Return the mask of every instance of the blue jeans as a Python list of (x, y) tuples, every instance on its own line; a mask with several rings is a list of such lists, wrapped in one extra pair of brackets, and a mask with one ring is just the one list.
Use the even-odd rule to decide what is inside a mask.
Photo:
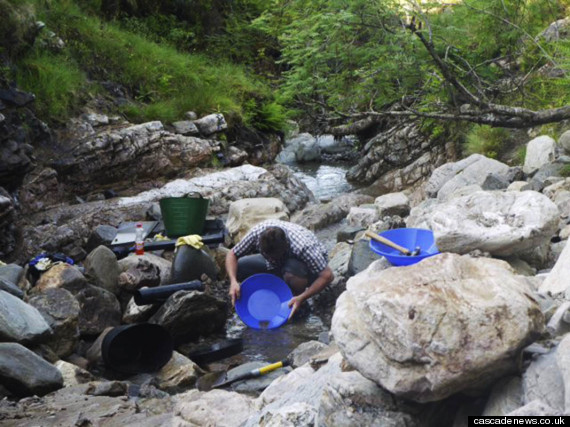
[(305, 263), (295, 258), (288, 258), (285, 262), (282, 267), (272, 270), (268, 269), (265, 258), (260, 254), (255, 254), (242, 257), (238, 259), (238, 265), (237, 278), (240, 282), (255, 274), (264, 273), (270, 273), (282, 278), (286, 272), (298, 277), (307, 279), (309, 285), (316, 279), (317, 275), (311, 273)]

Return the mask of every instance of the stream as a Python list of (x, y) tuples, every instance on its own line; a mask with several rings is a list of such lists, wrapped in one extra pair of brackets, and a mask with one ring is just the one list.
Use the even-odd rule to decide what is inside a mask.
[[(284, 359), (288, 354), (302, 343), (313, 340), (319, 340), (319, 335), (326, 335), (329, 329), (332, 312), (324, 319), (308, 310), (299, 312), (293, 320), (277, 329), (267, 330), (259, 330), (248, 328), (239, 318), (235, 312), (228, 322), (226, 328), (226, 338), (242, 338), (244, 349), (240, 356), (247, 361), (257, 361), (272, 362)], [(341, 194), (351, 191), (354, 187), (346, 181), (345, 174), (351, 165), (347, 162), (337, 162), (328, 165), (317, 163), (289, 164), (295, 175), (306, 184), (318, 200), (329, 200)], [(336, 243), (336, 233), (341, 225), (333, 225), (315, 233), (330, 251)]]

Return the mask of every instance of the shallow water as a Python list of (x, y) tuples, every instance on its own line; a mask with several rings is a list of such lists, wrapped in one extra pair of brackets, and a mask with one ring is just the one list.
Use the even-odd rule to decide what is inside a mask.
[[(318, 340), (320, 335), (329, 330), (333, 307), (330, 312), (321, 317), (311, 313), (307, 314), (298, 313), (297, 318), (279, 328), (271, 330), (259, 330), (248, 328), (239, 318), (235, 312), (226, 325), (226, 338), (242, 338), (244, 350), (241, 354), (242, 358), (248, 361), (257, 361), (272, 362), (284, 359), (287, 355), (302, 343), (313, 340)], [(337, 162), (328, 165), (317, 163), (288, 164), (296, 176), (303, 181), (313, 193), (317, 199), (330, 199), (353, 190), (355, 187), (346, 181), (345, 174), (352, 164), (347, 162)], [(339, 223), (318, 231), (317, 236), (325, 245), (329, 252), (336, 243), (336, 233), (343, 224)], [(310, 311), (306, 308), (305, 313)]]
[(325, 331), (328, 331), (328, 327), (322, 319), (316, 315), (310, 314), (302, 318), (292, 319), (291, 323), (287, 323), (279, 328), (268, 330), (259, 330), (250, 328), (243, 324), (235, 312), (233, 317), (229, 319), (227, 326), (227, 338), (242, 338), (244, 350), (240, 355), (250, 361), (257, 361), (272, 362), (284, 359), (288, 354), (302, 343), (313, 340), (318, 340), (320, 334)]
[(287, 165), (301, 181), (305, 183), (318, 200), (323, 199), (330, 199), (341, 194), (347, 193), (354, 189), (353, 185), (347, 182), (346, 177), (346, 172), (352, 164), (345, 162), (336, 162), (333, 164), (309, 163), (297, 164), (289, 164)]

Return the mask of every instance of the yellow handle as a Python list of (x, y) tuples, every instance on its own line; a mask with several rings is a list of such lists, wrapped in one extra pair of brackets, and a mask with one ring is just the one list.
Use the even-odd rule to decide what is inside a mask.
[(366, 236), (377, 241), (395, 249), (401, 252), (406, 255), (412, 254), (411, 253), (408, 249), (401, 246), (389, 240), (384, 237), (367, 230), (365, 233), (365, 237)]
[(259, 369), (260, 374), (263, 375), (270, 372), (280, 368), (283, 367), (283, 363), (284, 362), (280, 361), (260, 368)]

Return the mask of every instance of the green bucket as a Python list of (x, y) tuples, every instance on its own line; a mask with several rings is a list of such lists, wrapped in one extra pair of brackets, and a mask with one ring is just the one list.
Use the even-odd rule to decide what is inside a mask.
[(167, 236), (171, 238), (195, 234), (201, 234), (203, 230), (209, 206), (209, 199), (204, 198), (199, 193), (197, 197), (171, 197), (161, 199), (159, 203)]

